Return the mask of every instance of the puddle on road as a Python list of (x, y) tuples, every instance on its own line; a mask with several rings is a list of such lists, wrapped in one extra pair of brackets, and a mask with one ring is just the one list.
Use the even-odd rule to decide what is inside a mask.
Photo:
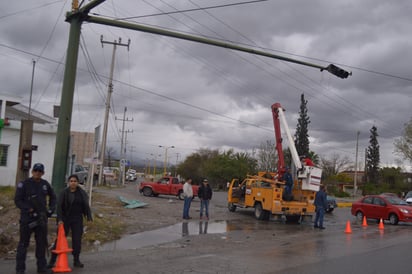
[(220, 222), (184, 222), (155, 230), (128, 235), (118, 240), (104, 244), (95, 248), (96, 251), (130, 250), (152, 245), (172, 242), (189, 235), (212, 234), (225, 233), (227, 230), (227, 224), (225, 220)]
[[(200, 221), (183, 222), (159, 229), (128, 235), (116, 241), (114, 241), (92, 248), (95, 251), (104, 251), (127, 250), (138, 249), (146, 246), (162, 244), (172, 242), (180, 239), (186, 236), (205, 234), (222, 234), (237, 231), (248, 233), (255, 231), (262, 231), (264, 230), (277, 231), (276, 233), (288, 232), (298, 230), (306, 229), (304, 225), (292, 224), (294, 225), (283, 224), (275, 227), (273, 222), (257, 222), (252, 219), (249, 221), (241, 220), (200, 222)], [(312, 228), (310, 224), (308, 228)]]

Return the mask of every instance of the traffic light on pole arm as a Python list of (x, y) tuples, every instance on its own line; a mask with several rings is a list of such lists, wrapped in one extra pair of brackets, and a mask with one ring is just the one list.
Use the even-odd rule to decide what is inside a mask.
[(352, 72), (349, 72), (343, 69), (336, 66), (336, 65), (331, 64), (326, 67), (322, 69), (321, 70), (321, 71), (326, 70), (332, 74), (343, 79), (347, 78), (350, 75), (352, 75)]

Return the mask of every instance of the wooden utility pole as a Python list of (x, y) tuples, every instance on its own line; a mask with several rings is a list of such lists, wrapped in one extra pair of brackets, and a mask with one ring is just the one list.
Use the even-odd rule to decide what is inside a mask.
[(355, 160), (355, 164), (354, 181), (354, 189), (353, 196), (355, 197), (357, 192), (357, 188), (358, 166), (358, 146), (359, 136), (360, 132), (358, 131), (357, 131), (356, 148)]
[(102, 182), (103, 176), (103, 171), (105, 155), (106, 145), (107, 140), (108, 122), (110, 107), (111, 96), (113, 91), (113, 78), (115, 59), (115, 55), (117, 46), (125, 46), (129, 49), (130, 42), (130, 38), (127, 44), (122, 44), (121, 42), (121, 38), (119, 38), (118, 43), (115, 39), (114, 42), (106, 41), (103, 40), (103, 36), (101, 36), (101, 40), (102, 46), (102, 48), (104, 44), (109, 44), (113, 45), (113, 49), (112, 56), (110, 72), (108, 88), (108, 92), (106, 100), (106, 105), (104, 123), (100, 155), (101, 165), (99, 172), (99, 180), (98, 182), (99, 186)]
[[(126, 118), (127, 107), (125, 107), (124, 110), (123, 118), (121, 119), (117, 119), (119, 118), (115, 117), (116, 120), (121, 120), (122, 122), (121, 136), (121, 140), (120, 163), (120, 168), (121, 176), (119, 176), (119, 184), (120, 184), (124, 185), (125, 181), (125, 156), (126, 148), (125, 150), (126, 145), (127, 133), (131, 133), (133, 131), (125, 131), (124, 129), (126, 120), (127, 121), (133, 121), (133, 119), (129, 120), (130, 119)], [(126, 132), (126, 136), (125, 134)]]

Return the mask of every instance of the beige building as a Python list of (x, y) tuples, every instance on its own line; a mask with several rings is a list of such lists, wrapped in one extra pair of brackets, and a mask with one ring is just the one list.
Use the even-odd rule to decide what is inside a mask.
[(75, 157), (75, 163), (83, 166), (88, 165), (84, 160), (90, 158), (88, 159), (93, 158), (94, 154), (94, 150), (95, 134), (90, 132), (83, 132), (71, 131), (71, 154), (76, 156)]

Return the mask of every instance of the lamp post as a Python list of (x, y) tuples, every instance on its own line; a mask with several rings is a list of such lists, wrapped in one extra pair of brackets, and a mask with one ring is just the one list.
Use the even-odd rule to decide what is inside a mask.
[[(156, 165), (157, 157), (159, 157), (162, 155), (160, 154), (149, 154), (153, 156), (154, 156), (153, 161), (153, 179), (155, 179), (156, 175)], [(149, 168), (149, 174), (150, 172), (150, 166)]]
[(164, 177), (167, 173), (166, 167), (167, 165), (167, 152), (169, 148), (176, 148), (173, 146), (165, 146), (159, 145), (160, 148), (163, 148), (161, 147), (165, 148), (165, 152), (164, 167)]

